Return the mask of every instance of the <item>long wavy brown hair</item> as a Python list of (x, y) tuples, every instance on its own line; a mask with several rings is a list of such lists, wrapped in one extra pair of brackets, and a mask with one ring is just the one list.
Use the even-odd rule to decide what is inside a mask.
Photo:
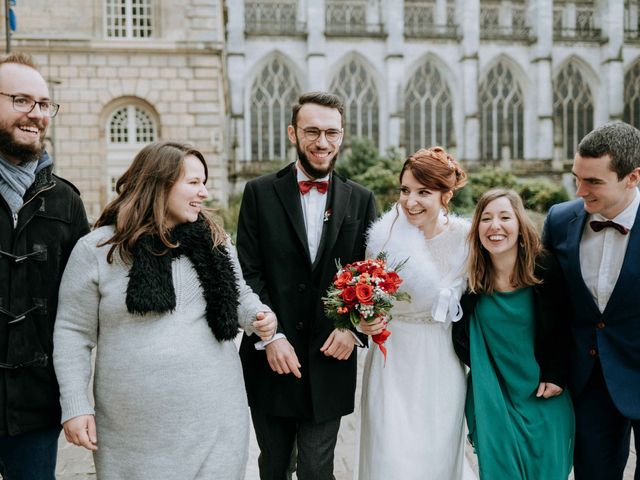
[[(192, 155), (201, 161), (208, 178), (208, 168), (203, 155), (196, 149), (186, 144), (167, 141), (152, 143), (144, 147), (135, 157), (131, 165), (116, 183), (117, 197), (107, 205), (95, 224), (96, 228), (105, 225), (115, 225), (115, 234), (102, 244), (111, 244), (107, 259), (110, 264), (116, 251), (125, 262), (131, 262), (133, 249), (140, 237), (147, 235), (157, 235), (167, 249), (176, 248), (177, 244), (172, 243), (170, 239), (170, 229), (167, 225), (167, 213), (169, 192), (182, 173), (185, 156)], [(201, 215), (209, 226), (214, 246), (222, 244), (226, 237), (224, 230), (214, 222), (207, 210), (203, 208)]]
[(536, 259), (542, 252), (543, 248), (540, 237), (533, 223), (527, 214), (520, 196), (514, 190), (500, 189), (491, 189), (483, 194), (478, 201), (473, 215), (472, 224), (468, 237), (469, 250), (468, 265), (468, 286), (471, 292), (492, 294), (495, 290), (495, 271), (490, 255), (482, 245), (480, 239), (478, 231), (482, 214), (488, 204), (499, 198), (504, 197), (510, 202), (519, 225), (518, 250), (515, 266), (510, 279), (512, 285), (516, 288), (520, 288), (540, 284), (541, 280), (534, 275)]

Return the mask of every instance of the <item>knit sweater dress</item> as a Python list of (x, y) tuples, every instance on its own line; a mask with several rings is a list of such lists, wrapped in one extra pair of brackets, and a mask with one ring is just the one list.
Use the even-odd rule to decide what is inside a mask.
[[(175, 311), (159, 314), (131, 315), (125, 304), (129, 267), (115, 255), (111, 265), (107, 261), (108, 246), (96, 246), (113, 235), (113, 227), (105, 225), (81, 239), (73, 250), (62, 279), (59, 305), (54, 334), (54, 363), (60, 387), (63, 422), (75, 416), (94, 413), (87, 393), (91, 374), (91, 350), (96, 347), (94, 390), (98, 445), (94, 458), (98, 480), (140, 480), (243, 479), (248, 453), (248, 409), (240, 362), (234, 341), (221, 342), (216, 339), (206, 321), (206, 304), (196, 272), (188, 258), (184, 255), (172, 261), (172, 274), (176, 297)], [(243, 281), (233, 246), (226, 245), (232, 257), (240, 293), (238, 311), (239, 325), (248, 334), (254, 333), (251, 326), (257, 312), (269, 310)]]

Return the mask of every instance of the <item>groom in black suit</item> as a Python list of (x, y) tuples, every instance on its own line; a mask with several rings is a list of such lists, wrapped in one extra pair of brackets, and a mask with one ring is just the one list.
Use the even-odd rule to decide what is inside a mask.
[(259, 467), (262, 480), (278, 480), (290, 478), (289, 464), (296, 462), (298, 479), (333, 479), (334, 450), (341, 417), (353, 411), (357, 366), (355, 346), (367, 339), (351, 331), (336, 329), (323, 313), (322, 301), (336, 271), (336, 258), (344, 265), (365, 258), (365, 231), (376, 216), (373, 193), (333, 172), (343, 137), (343, 103), (334, 95), (322, 92), (303, 93), (294, 107), (287, 135), (297, 149), (298, 161), (275, 173), (256, 178), (246, 185), (239, 217), (237, 245), (244, 276), (247, 282), (278, 317), (278, 333), (267, 345), (248, 336), (244, 336), (240, 351), (252, 417), (260, 450)]

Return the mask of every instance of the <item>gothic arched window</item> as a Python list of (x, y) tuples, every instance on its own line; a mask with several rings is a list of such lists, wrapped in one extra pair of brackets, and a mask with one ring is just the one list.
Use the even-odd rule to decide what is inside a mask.
[(450, 89), (440, 72), (432, 62), (427, 61), (419, 68), (410, 80), (405, 90), (404, 101), (404, 116), (405, 145), (408, 153), (414, 152), (420, 148), (428, 148), (432, 146), (439, 145), (447, 149), (455, 144), (453, 132), (452, 98)]
[(624, 121), (640, 129), (640, 61), (637, 61), (626, 73), (624, 79)]
[(479, 100), (480, 125), (481, 133), (481, 158), (485, 160), (501, 160), (505, 155), (509, 159), (522, 159), (524, 155), (524, 99), (522, 90), (510, 69), (503, 61), (499, 61), (487, 74), (480, 85)]
[(288, 147), (287, 128), (290, 122), (291, 108), (296, 101), (301, 90), (295, 77), (282, 58), (276, 57), (261, 70), (254, 81), (251, 89), (250, 98), (251, 160), (274, 160), (285, 159)]
[(594, 109), (593, 97), (590, 89), (579, 69), (574, 62), (569, 62), (554, 79), (553, 88), (554, 108), (554, 143), (561, 145), (564, 158), (569, 159), (574, 157), (579, 142), (583, 136), (593, 129)]
[(377, 90), (371, 77), (363, 64), (353, 57), (339, 71), (331, 83), (330, 91), (340, 97), (344, 102), (346, 127), (345, 136), (349, 139), (355, 137), (368, 137), (377, 147), (379, 135), (379, 107)]

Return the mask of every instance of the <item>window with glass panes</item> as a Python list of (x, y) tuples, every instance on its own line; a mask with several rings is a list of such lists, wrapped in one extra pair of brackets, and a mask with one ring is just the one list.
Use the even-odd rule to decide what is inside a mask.
[(481, 83), (479, 93), (479, 107), (481, 138), (481, 159), (486, 160), (501, 160), (505, 158), (510, 159), (522, 159), (524, 155), (524, 99), (522, 89), (511, 70), (505, 62), (501, 60), (486, 74)]
[(624, 79), (624, 121), (640, 129), (640, 61), (638, 59), (626, 73)]
[(111, 114), (107, 123), (107, 129), (106, 133), (107, 143), (107, 200), (113, 199), (116, 194), (115, 188), (117, 180), (130, 164), (137, 152), (145, 145), (157, 140), (157, 126), (152, 116), (149, 112), (137, 105), (126, 105), (117, 109)]
[(153, 31), (152, 4), (152, 0), (105, 0), (105, 28), (106, 36), (110, 38), (147, 38), (152, 36)]
[(404, 97), (404, 122), (405, 146), (408, 154), (414, 152), (420, 148), (428, 148), (432, 146), (439, 145), (447, 149), (455, 143), (453, 135), (452, 95), (449, 87), (444, 77), (433, 62), (427, 61), (420, 66), (407, 84)]
[(286, 159), (288, 146), (287, 127), (290, 122), (292, 105), (296, 102), (301, 90), (298, 81), (282, 57), (274, 57), (259, 73), (252, 84), (249, 103), (250, 107), (250, 113), (251, 160), (257, 161)]
[(594, 104), (592, 92), (575, 62), (569, 62), (562, 69), (555, 78), (553, 83), (554, 113), (554, 136), (561, 145), (564, 158), (570, 159), (574, 157), (579, 141), (589, 132), (593, 129), (594, 121)]
[(335, 94), (343, 100), (345, 107), (345, 137), (348, 141), (355, 137), (368, 137), (377, 147), (379, 140), (379, 105), (377, 89), (370, 74), (364, 65), (356, 58), (350, 58), (341, 68), (330, 84), (330, 92)]

